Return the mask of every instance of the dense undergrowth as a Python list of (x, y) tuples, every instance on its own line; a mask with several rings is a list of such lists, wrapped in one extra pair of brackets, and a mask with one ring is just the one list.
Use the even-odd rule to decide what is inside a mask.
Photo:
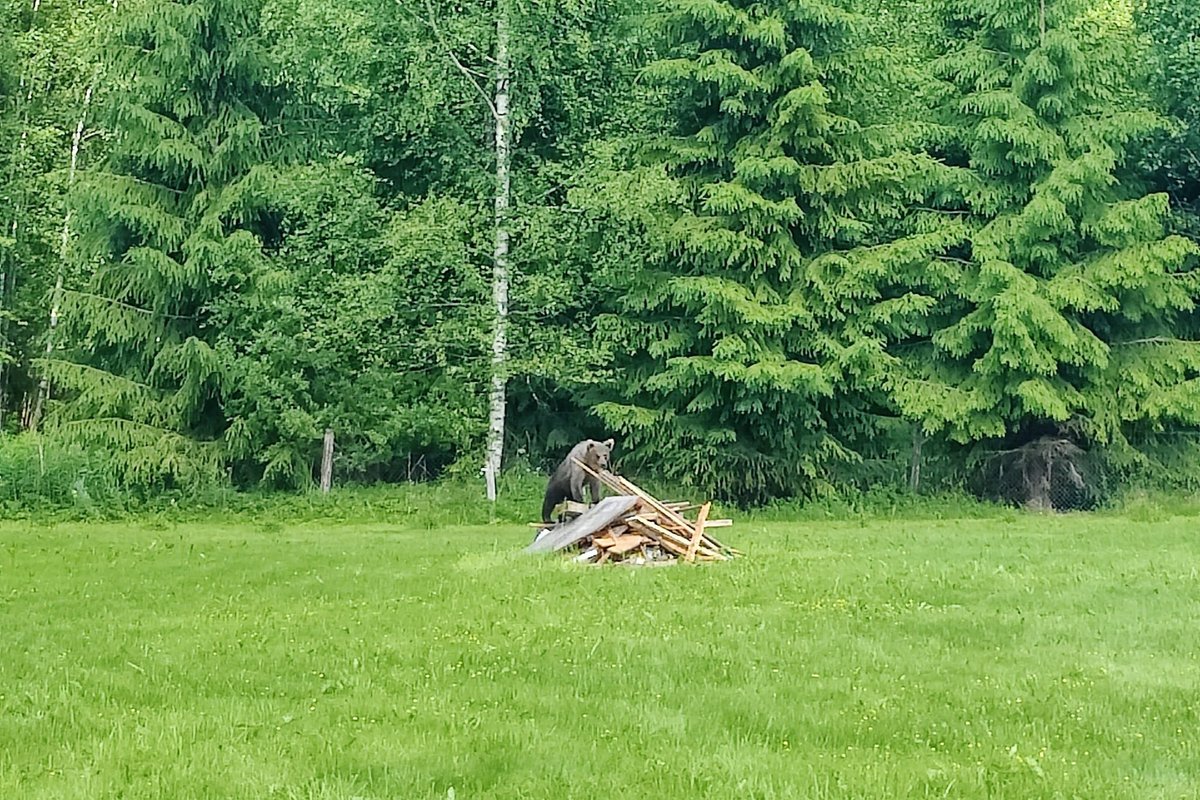
[[(336, 486), (328, 496), (311, 487), (305, 490), (238, 489), (226, 482), (186, 486), (132, 485), (117, 479), (104, 456), (37, 436), (0, 439), (0, 512), (5, 519), (56, 520), (117, 520), (131, 518), (183, 521), (227, 518), (259, 520), (265, 525), (312, 520), (385, 521), (429, 528), (529, 522), (537, 519), (546, 477), (524, 465), (503, 474), (495, 507), (485, 501), (482, 481), (459, 476), (426, 482)], [(914, 494), (898, 480), (882, 480), (872, 485), (846, 485), (820, 498), (781, 500), (750, 509), (716, 502), (712, 514), (760, 521), (845, 520), (891, 518), (921, 519), (989, 518), (1023, 513), (1017, 509), (980, 500), (946, 480), (922, 494)], [(1200, 494), (1180, 487), (1135, 483), (1123, 487), (1108, 498), (1099, 511), (1128, 513), (1148, 520), (1177, 515), (1200, 516)], [(625, 473), (662, 499), (705, 500), (695, 490), (669, 484), (643, 472)]]

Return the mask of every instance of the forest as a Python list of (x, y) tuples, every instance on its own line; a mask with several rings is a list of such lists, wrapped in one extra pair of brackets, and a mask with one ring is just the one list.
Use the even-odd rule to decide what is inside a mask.
[(1191, 0), (302, 0), (0, 0), (0, 464), (5, 496), (115, 485), (151, 495), (214, 485), (292, 490), (315, 481), (325, 429), (336, 432), (339, 483), (481, 479), (482, 471), (547, 470), (581, 437), (615, 438), (621, 466), (746, 506), (889, 485), (920, 491), (949, 486), (1041, 507), (1089, 507), (1121, 484), (1200, 487), (1200, 19)]

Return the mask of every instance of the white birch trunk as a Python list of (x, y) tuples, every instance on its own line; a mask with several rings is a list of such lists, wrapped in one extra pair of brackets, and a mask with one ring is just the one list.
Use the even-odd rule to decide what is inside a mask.
[(511, 191), (511, 126), (509, 106), (510, 63), (509, 50), (509, 21), (510, 6), (507, 0), (497, 0), (496, 33), (497, 37), (495, 54), (496, 76), (494, 101), (496, 180), (494, 207), (495, 232), (493, 274), (494, 329), (493, 334), (491, 388), (489, 402), (489, 424), (485, 470), (489, 501), (496, 500), (496, 481), (501, 467), (506, 413), (507, 330), (509, 280), (509, 211)]

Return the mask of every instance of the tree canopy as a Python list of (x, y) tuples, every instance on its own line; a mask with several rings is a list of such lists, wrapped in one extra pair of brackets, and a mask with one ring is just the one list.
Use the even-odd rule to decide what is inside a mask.
[[(118, 479), (153, 490), (212, 482), (298, 487), (312, 480), (324, 428), (337, 431), (339, 476), (366, 481), (477, 474), (488, 429), (488, 392), (495, 375), (493, 248), (497, 224), (511, 243), (503, 380), (508, 389), (505, 464), (545, 467), (581, 437), (617, 435), (617, 457), (632, 468), (749, 504), (900, 477), (924, 447), (942, 459), (949, 482), (971, 474), (981, 457), (1052, 437), (1088, 452), (1121, 475), (1163, 464), (1200, 425), (1196, 24), (1188, 1), (1095, 4), (1065, 0), (803, 0), (573, 0), (555, 4), (276, 0), (90, 0), (78, 3), (4, 1), (0, 13), (0, 423), (10, 437), (30, 427), (103, 457)], [(496, 216), (497, 14), (512, 38), (505, 100), (511, 102), (511, 203)]]

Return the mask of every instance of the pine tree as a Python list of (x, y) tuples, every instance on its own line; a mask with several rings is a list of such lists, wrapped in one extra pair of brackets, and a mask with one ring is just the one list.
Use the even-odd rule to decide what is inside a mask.
[(85, 285), (65, 293), (64, 318), (76, 346), (70, 359), (48, 359), (45, 369), (56, 385), (70, 393), (59, 420), (74, 435), (119, 454), (129, 476), (147, 480), (191, 478), (220, 464), (226, 427), (221, 401), (227, 389), (224, 365), (212, 346), (222, 324), (223, 299), (248, 290), (265, 271), (261, 239), (271, 223), (263, 202), (273, 148), (268, 127), (278, 106), (266, 78), (256, 33), (260, 5), (254, 0), (177, 0), (131, 3), (123, 8), (107, 50), (112, 55), (105, 95), (113, 140), (104, 166), (81, 175), (76, 196), (79, 258), (92, 275)]
[(945, 157), (961, 169), (955, 185), (973, 223), (968, 246), (961, 253), (962, 278), (954, 292), (963, 313), (933, 336), (924, 376), (895, 378), (896, 402), (930, 431), (944, 431), (961, 443), (1003, 438), (1020, 445), (1045, 434), (1069, 435), (1084, 442), (1123, 445), (1131, 427), (1200, 420), (1200, 348), (1175, 336), (1175, 321), (1194, 307), (1200, 285), (1194, 266), (1195, 245), (1181, 237), (1166, 235), (1167, 200), (1163, 195), (1143, 193), (1129, 156), (1158, 120), (1140, 107), (1119, 52), (1103, 44), (1072, 0), (946, 0), (939, 11), (949, 50), (935, 65), (948, 90), (941, 111), (949, 133)]
[(605, 335), (626, 352), (616, 365), (621, 384), (597, 412), (625, 435), (624, 450), (669, 477), (748, 502), (820, 488), (833, 465), (856, 458), (856, 447), (878, 433), (878, 413), (889, 409), (883, 379), (904, 360), (888, 347), (929, 333), (928, 312), (938, 308), (957, 269), (939, 257), (965, 234), (957, 216), (916, 210), (943, 180), (932, 160), (915, 154), (901, 134), (906, 127), (884, 113), (873, 119), (866, 99), (882, 76), (864, 55), (859, 19), (830, 2), (679, 0), (665, 16), (675, 55), (652, 66), (650, 74), (670, 88), (672, 129), (650, 153), (667, 175), (663, 251), (625, 283), (618, 311), (605, 319)]

